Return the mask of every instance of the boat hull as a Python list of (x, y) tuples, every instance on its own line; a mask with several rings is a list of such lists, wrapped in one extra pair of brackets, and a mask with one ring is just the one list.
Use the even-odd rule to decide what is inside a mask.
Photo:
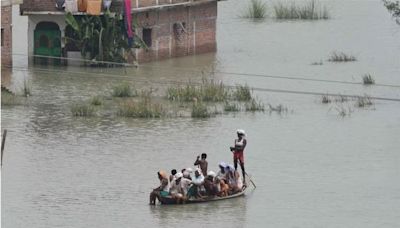
[[(203, 198), (199, 199), (191, 199), (187, 200), (182, 204), (184, 204), (203, 203), (217, 201), (230, 199), (244, 196), (245, 192), (245, 190), (235, 194), (224, 197), (220, 197), (216, 196)], [(176, 200), (172, 198), (169, 196), (165, 197), (160, 197), (159, 200), (163, 205), (170, 205), (177, 204)]]

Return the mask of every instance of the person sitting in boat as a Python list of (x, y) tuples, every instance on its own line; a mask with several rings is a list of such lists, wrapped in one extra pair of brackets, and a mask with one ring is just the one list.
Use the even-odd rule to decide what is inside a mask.
[(214, 179), (216, 175), (215, 172), (211, 171), (210, 171), (206, 174), (208, 174), (204, 181), (204, 187), (207, 195), (209, 196), (213, 196), (217, 195), (219, 191), (218, 190), (217, 184), (215, 183)]
[(239, 161), (242, 172), (243, 180), (244, 184), (245, 182), (245, 176), (244, 157), (244, 150), (247, 144), (247, 140), (245, 138), (245, 131), (241, 129), (238, 129), (237, 132), (238, 139), (235, 139), (234, 143), (234, 147), (230, 147), (230, 149), (233, 153), (233, 157), (234, 167), (236, 171), (237, 169), (237, 164)]
[(171, 176), (170, 174), (169, 179), (170, 183), (172, 183), (172, 180), (173, 182), (175, 176), (177, 172), (177, 170), (176, 169), (172, 169), (171, 172)]
[(207, 174), (208, 162), (206, 161), (207, 155), (206, 153), (202, 153), (201, 156), (201, 160), (199, 155), (198, 157), (197, 155), (197, 158), (195, 162), (194, 163), (195, 167), (197, 164), (200, 168), (203, 175), (203, 176), (207, 176)]
[(191, 168), (185, 168), (187, 169), (183, 169), (183, 170), (182, 174), (183, 172), (183, 177), (188, 178), (186, 179), (192, 180), (191, 175), (193, 173), (193, 169)]
[(184, 202), (186, 198), (186, 193), (182, 182), (183, 174), (181, 173), (177, 173), (175, 176), (174, 181), (171, 183), (170, 192), (169, 192), (172, 198), (174, 198), (178, 204)]
[(189, 189), (190, 195), (195, 197), (196, 198), (202, 197), (201, 193), (204, 187), (203, 188), (204, 181), (204, 177), (200, 169), (196, 169), (195, 174), (192, 180), (192, 184), (193, 184), (191, 188)]
[(231, 165), (227, 165), (225, 169), (225, 181), (227, 185), (228, 183), (229, 188), (229, 192), (232, 193), (236, 192), (237, 190), (237, 180), (235, 176), (235, 170), (233, 166)]
[(150, 194), (150, 203), (151, 205), (155, 205), (156, 201), (156, 199), (160, 199), (160, 197), (164, 197), (169, 195), (169, 187), (168, 176), (166, 172), (161, 170), (156, 174), (158, 174), (158, 178), (160, 181), (160, 186), (154, 189), (153, 190)]
[(218, 178), (220, 180), (225, 180), (226, 176), (226, 168), (227, 164), (224, 162), (220, 162), (219, 165), (220, 170), (218, 172), (216, 176), (216, 178)]

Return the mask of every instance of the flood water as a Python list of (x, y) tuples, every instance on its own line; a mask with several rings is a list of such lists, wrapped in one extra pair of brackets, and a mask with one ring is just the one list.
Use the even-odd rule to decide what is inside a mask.
[[(338, 0), (326, 2), (333, 19), (321, 21), (276, 21), (272, 19), (256, 22), (239, 18), (240, 12), (248, 1), (231, 0), (219, 2), (217, 35), (218, 53), (182, 58), (147, 64), (138, 69), (120, 69), (48, 68), (44, 70), (37, 67), (26, 70), (24, 56), (15, 57), (14, 70), (9, 76), (3, 74), (3, 81), (16, 91), (26, 78), (31, 84), (32, 94), (26, 105), (1, 108), (1, 128), (8, 130), (2, 175), (2, 227), (21, 227), (206, 227), (400, 227), (400, 102), (375, 100), (373, 106), (366, 108), (356, 108), (352, 102), (341, 104), (321, 104), (321, 96), (254, 91), (255, 95), (266, 104), (283, 105), (290, 111), (280, 115), (274, 112), (223, 114), (210, 119), (172, 118), (150, 120), (122, 118), (113, 115), (90, 118), (73, 118), (69, 106), (74, 102), (88, 99), (95, 95), (109, 94), (113, 86), (123, 81), (132, 82), (138, 87), (157, 88), (160, 96), (171, 81), (201, 80), (204, 74), (231, 85), (244, 84), (259, 88), (312, 92), (363, 95), (400, 99), (400, 26), (394, 22), (380, 1), (356, 1)], [(181, 169), (192, 165), (197, 155), (204, 152), (208, 153), (209, 169), (216, 170), (218, 161), (232, 161), (228, 148), (233, 143), (236, 128), (244, 128), (247, 133), (248, 146), (245, 151), (246, 169), (258, 187), (241, 198), (207, 204), (175, 206), (148, 206), (148, 194), (158, 183), (156, 176), (157, 170)], [(359, 61), (346, 63), (331, 63), (326, 60), (332, 51), (343, 51), (356, 56)], [(367, 87), (359, 84), (364, 73), (371, 73), (379, 85)], [(353, 82), (353, 84), (287, 79), (267, 76), (278, 76)], [(337, 112), (342, 106), (353, 110), (349, 116), (340, 117)], [(231, 72), (264, 75), (260, 76), (224, 74), (220, 72)], [(310, 65), (321, 60), (324, 65)], [(219, 72), (209, 75), (210, 70)]]

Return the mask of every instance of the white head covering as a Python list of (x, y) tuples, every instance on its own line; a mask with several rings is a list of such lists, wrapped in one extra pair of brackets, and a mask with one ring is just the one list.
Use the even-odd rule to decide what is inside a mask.
[(180, 172), (175, 174), (175, 179), (182, 178), (183, 176), (184, 175)]
[(224, 162), (220, 162), (219, 165), (221, 167), (226, 168), (227, 164)]
[(186, 168), (185, 172), (186, 171), (189, 173), (193, 173), (193, 169), (189, 167), (190, 168)]
[(216, 176), (215, 172), (211, 171), (208, 171), (207, 175), (210, 176), (215, 177)]
[(245, 136), (245, 131), (242, 129), (238, 129), (237, 132), (237, 134), (241, 134), (241, 135)]

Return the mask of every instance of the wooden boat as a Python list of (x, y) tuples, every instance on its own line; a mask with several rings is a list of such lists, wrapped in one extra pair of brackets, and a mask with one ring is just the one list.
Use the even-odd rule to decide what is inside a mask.
[[(242, 188), (244, 189), (240, 192), (224, 197), (213, 196), (202, 198), (198, 198), (190, 199), (186, 200), (184, 204), (201, 203), (223, 200), (235, 198), (239, 197), (244, 196), (246, 188)], [(177, 204), (175, 198), (174, 200), (171, 196), (168, 196), (164, 197), (160, 197), (159, 200), (162, 203), (160, 204), (168, 205)]]

